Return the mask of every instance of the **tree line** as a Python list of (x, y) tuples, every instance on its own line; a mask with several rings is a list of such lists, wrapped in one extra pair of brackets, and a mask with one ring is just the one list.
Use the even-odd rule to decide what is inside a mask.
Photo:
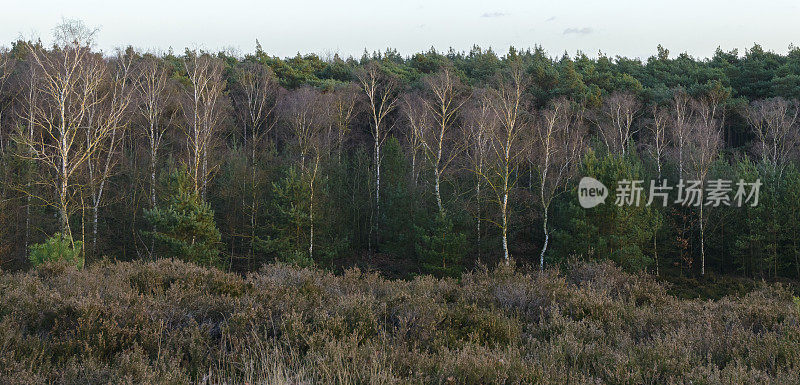
[[(19, 40), (0, 53), (0, 252), (3, 269), (20, 269), (67, 250), (90, 262), (106, 256), (123, 260), (175, 257), (240, 271), (253, 270), (272, 260), (334, 268), (353, 264), (375, 267), (396, 275), (420, 274), (455, 275), (477, 263), (524, 263), (539, 268), (576, 259), (611, 259), (628, 270), (667, 274), (731, 273), (757, 277), (800, 277), (800, 172), (797, 168), (799, 132), (800, 50), (791, 46), (787, 56), (764, 51), (757, 45), (742, 55), (720, 50), (704, 61), (682, 54), (672, 59), (664, 47), (646, 61), (604, 55), (548, 57), (542, 49), (510, 50), (504, 56), (475, 46), (469, 53), (428, 51), (405, 58), (391, 50), (345, 59), (304, 55), (283, 59), (269, 56), (258, 43), (254, 53), (242, 56), (188, 49), (182, 54), (141, 52), (129, 47), (111, 55), (94, 49), (94, 30), (70, 20), (55, 28), (54, 45)], [(716, 179), (762, 180), (760, 204), (752, 207), (618, 206), (610, 203), (586, 210), (577, 205), (576, 188), (580, 176), (592, 176), (612, 188), (621, 180), (697, 180), (704, 184)]]

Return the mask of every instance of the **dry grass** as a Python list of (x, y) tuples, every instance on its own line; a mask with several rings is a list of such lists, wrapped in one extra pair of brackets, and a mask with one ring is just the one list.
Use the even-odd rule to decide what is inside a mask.
[(800, 313), (789, 292), (778, 286), (763, 286), (744, 296), (713, 301), (681, 300), (668, 295), (662, 286), (646, 277), (628, 275), (608, 264), (580, 264), (563, 273), (527, 274), (508, 268), (467, 274), (459, 280), (420, 277), (412, 281), (389, 280), (353, 269), (340, 276), (321, 271), (273, 264), (246, 278), (171, 260), (148, 262), (96, 264), (82, 271), (52, 264), (31, 272), (0, 275), (0, 384), (54, 383), (367, 384), (609, 383), (614, 384), (713, 383), (800, 383)]

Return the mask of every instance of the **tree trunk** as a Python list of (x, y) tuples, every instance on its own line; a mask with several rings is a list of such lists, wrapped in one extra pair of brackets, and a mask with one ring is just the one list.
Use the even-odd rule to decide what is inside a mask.
[(508, 192), (505, 192), (504, 195), (501, 209), (502, 221), (502, 241), (504, 256), (504, 260), (507, 265), (510, 263), (510, 259), (508, 247), (507, 234), (508, 225), (507, 218), (507, 210)]
[[(30, 233), (30, 220), (31, 212), (30, 208), (31, 204), (31, 195), (27, 193), (26, 200), (26, 210), (25, 227), (24, 250), (27, 253), (29, 245)], [(28, 189), (30, 189), (30, 183), (28, 183)]]
[(658, 257), (657, 244), (656, 240), (658, 236), (654, 235), (653, 240), (654, 247), (655, 271), (655, 275), (659, 277), (659, 264)]
[[(156, 206), (156, 194), (155, 190), (156, 186), (156, 173), (155, 154), (153, 154), (151, 160), (150, 187), (151, 209), (155, 210)], [(156, 227), (154, 223), (151, 229), (153, 234), (151, 237), (151, 245), (149, 253), (150, 260), (155, 260), (155, 237)]]
[[(31, 175), (27, 175), (26, 186), (27, 191), (26, 202), (25, 234), (25, 238), (24, 242), (25, 246), (24, 253), (27, 253), (30, 241), (30, 227), (31, 209), (30, 211), (31, 203)], [(28, 139), (32, 144), (34, 135), (34, 126), (33, 97), (34, 94), (33, 89), (33, 81), (34, 77), (32, 75), (31, 90), (29, 95), (30, 105), (28, 111)]]
[(257, 198), (256, 191), (256, 164), (255, 135), (255, 130), (253, 130), (253, 139), (251, 143), (252, 148), (251, 153), (251, 165), (252, 169), (251, 176), (251, 216), (250, 220), (251, 230), (251, 234), (249, 256), (250, 264), (252, 264), (254, 256), (256, 217), (257, 213), (256, 202)]
[(203, 147), (202, 172), (202, 188), (201, 197), (205, 202), (207, 190), (207, 149), (207, 145)]
[(71, 238), (71, 232), (69, 224), (67, 196), (67, 177), (66, 160), (62, 160), (60, 180), (59, 197), (59, 205), (60, 227), (62, 234)]
[(97, 250), (97, 245), (98, 223), (99, 200), (98, 198), (93, 206), (93, 214), (92, 212), (93, 217), (92, 240), (92, 257), (96, 256)]
[(310, 208), (309, 212), (310, 216), (310, 229), (309, 250), (309, 257), (313, 260), (314, 237), (314, 213), (313, 190), (311, 194)]
[(704, 245), (705, 237), (705, 230), (703, 210), (703, 206), (701, 201), (700, 212), (700, 219), (701, 241), (701, 275), (705, 275), (705, 249)]
[(438, 168), (434, 170), (435, 178), (435, 193), (437, 204), (439, 211), (439, 213), (443, 215), (444, 213), (442, 201), (440, 191), (440, 172)]
[(375, 200), (375, 214), (373, 226), (372, 226), (375, 230), (375, 243), (376, 249), (378, 244), (378, 239), (380, 236), (379, 230), (380, 218), (380, 181), (381, 169), (380, 146), (380, 142), (378, 138), (378, 134), (376, 131), (375, 140), (375, 148), (374, 152), (376, 169), (376, 177)]
[[(476, 179), (476, 192), (477, 214), (476, 226), (477, 228), (477, 244), (478, 260), (481, 256), (481, 214), (482, 213), (481, 208), (481, 175), (478, 175)], [(479, 160), (479, 172), (482, 173), (482, 168)]]
[(544, 242), (540, 256), (540, 271), (543, 271), (544, 267), (544, 256), (548, 246), (549, 238), (549, 233), (547, 228), (548, 220), (548, 209), (545, 205), (544, 209), (543, 222)]
[(417, 156), (416, 150), (412, 148), (412, 160), (411, 158), (412, 168), (411, 172), (412, 182), (414, 186), (415, 188), (417, 184), (416, 171), (416, 154)]
[(317, 174), (319, 163), (319, 155), (317, 155), (315, 162), (312, 176), (310, 182), (310, 205), (309, 212), (310, 228), (309, 251), (309, 256), (313, 261), (314, 237), (314, 197), (315, 179)]

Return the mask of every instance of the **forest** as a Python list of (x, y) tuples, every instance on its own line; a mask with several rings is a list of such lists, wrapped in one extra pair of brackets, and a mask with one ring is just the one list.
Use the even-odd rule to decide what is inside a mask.
[[(156, 52), (129, 47), (108, 52), (97, 49), (97, 31), (78, 21), (66, 20), (54, 29), (53, 44), (19, 38), (0, 50), (0, 383), (387, 384), (660, 383), (797, 383), (800, 364), (800, 48), (792, 46), (782, 55), (755, 45), (743, 52), (718, 48), (710, 59), (671, 53), (662, 45), (646, 60), (582, 52), (551, 55), (538, 46), (501, 52), (475, 46), (468, 52), (431, 50), (405, 57), (392, 48), (348, 58), (305, 54), (282, 58), (268, 54), (257, 40), (253, 53), (191, 49)], [(605, 202), (589, 208), (579, 200), (585, 176), (609, 188)], [(619, 188), (641, 180), (641, 196), (621, 198)], [(699, 186), (696, 206), (679, 197), (686, 184)], [(737, 205), (737, 182), (760, 188)], [(679, 190), (661, 202), (652, 182)]]
[[(800, 172), (798, 168), (798, 101), (800, 94), (800, 48), (791, 47), (787, 55), (766, 52), (756, 45), (742, 54), (719, 50), (709, 60), (671, 54), (663, 47), (645, 61), (602, 54), (552, 57), (539, 48), (496, 53), (476, 46), (469, 52), (425, 52), (403, 57), (391, 49), (348, 59), (307, 54), (283, 59), (268, 55), (258, 43), (254, 53), (241, 56), (187, 49), (184, 53), (149, 53), (130, 48), (111, 53), (94, 50), (94, 30), (74, 20), (57, 27), (52, 48), (38, 41), (16, 41), (0, 55), (0, 260), (5, 271), (21, 270), (54, 258), (87, 265), (104, 258), (125, 261), (171, 257), (237, 272), (253, 271), (271, 260), (335, 270), (356, 266), (379, 270), (393, 278), (420, 275), (455, 276), (478, 265), (515, 262), (535, 269), (576, 260), (611, 260), (627, 271), (679, 277), (727, 275), (764, 279), (800, 279)], [(761, 180), (760, 201), (755, 207), (618, 206), (609, 204), (586, 210), (577, 205), (576, 187), (579, 176), (591, 176), (612, 187), (622, 179), (657, 180)]]

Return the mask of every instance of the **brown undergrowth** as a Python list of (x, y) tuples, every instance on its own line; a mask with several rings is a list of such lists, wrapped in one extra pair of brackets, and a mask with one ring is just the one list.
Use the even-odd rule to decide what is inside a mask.
[(341, 275), (275, 264), (245, 277), (171, 260), (153, 262), (99, 263), (80, 271), (64, 265), (47, 265), (25, 273), (0, 275), (0, 384), (56, 383), (357, 384), (609, 383), (614, 384), (713, 383), (800, 383), (800, 312), (790, 293), (778, 285), (762, 285), (746, 295), (712, 301), (676, 299), (650, 277), (626, 274), (610, 264), (580, 264), (566, 270), (529, 274), (508, 267), (467, 273), (460, 280), (419, 277), (410, 281), (385, 279), (375, 274), (350, 269)]

